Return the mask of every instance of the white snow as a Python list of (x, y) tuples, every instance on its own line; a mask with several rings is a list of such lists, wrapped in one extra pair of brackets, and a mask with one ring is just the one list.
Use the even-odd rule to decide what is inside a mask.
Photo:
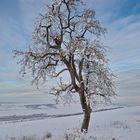
[[(91, 135), (97, 138), (97, 140), (110, 140), (114, 137), (118, 140), (140, 140), (140, 106), (133, 106), (129, 107), (119, 108), (118, 109), (95, 112), (92, 113), (88, 135)], [(52, 117), (46, 118), (36, 118), (34, 121), (32, 118), (27, 120), (22, 119), (17, 121), (2, 121), (2, 119), (0, 119), (0, 140), (7, 140), (11, 138), (12, 137), (20, 138), (24, 136), (28, 136), (41, 137), (45, 135), (49, 132), (51, 132), (53, 137), (57, 137), (57, 139), (55, 140), (62, 140), (62, 138), (66, 132), (73, 131), (71, 130), (80, 128), (81, 123), (83, 115), (77, 115), (75, 116), (70, 116), (51, 118)], [(36, 107), (35, 109), (35, 105), (33, 106), (28, 106), (32, 108), (27, 108), (27, 104), (26, 105), (16, 105), (18, 104), (11, 106), (5, 105), (0, 105), (0, 117), (10, 116), (31, 115), (36, 114), (45, 113), (49, 115), (70, 114), (73, 114), (81, 111), (78, 104), (74, 104), (70, 106), (60, 106), (62, 105), (56, 106), (58, 105), (51, 106), (41, 105)]]

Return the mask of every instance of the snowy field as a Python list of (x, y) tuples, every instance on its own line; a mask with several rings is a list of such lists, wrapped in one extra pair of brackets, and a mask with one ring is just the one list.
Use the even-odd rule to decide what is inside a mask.
[[(69, 105), (63, 106), (64, 105), (46, 104), (4, 104), (0, 103), (0, 140), (15, 140), (15, 138), (18, 140), (26, 140), (25, 137), (26, 136), (30, 137), (29, 140), (40, 140), (45, 136), (45, 138), (53, 140), (63, 140), (66, 135), (70, 133), (74, 134), (77, 129), (80, 128), (81, 122), (83, 116), (81, 114), (81, 110), (78, 104), (75, 104), (68, 106)], [(88, 136), (93, 136), (95, 140), (112, 140), (113, 136), (117, 140), (140, 140), (140, 106), (124, 106), (122, 107), (118, 106), (107, 106), (102, 109), (97, 107), (92, 114), (91, 119)], [(46, 138), (51, 134), (51, 138)]]

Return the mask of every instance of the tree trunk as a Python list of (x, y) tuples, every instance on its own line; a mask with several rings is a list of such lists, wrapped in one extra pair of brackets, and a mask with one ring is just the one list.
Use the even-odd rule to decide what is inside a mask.
[(82, 88), (79, 92), (80, 100), (82, 109), (83, 109), (84, 116), (81, 128), (81, 132), (87, 133), (88, 131), (89, 124), (90, 120), (91, 110), (90, 105), (87, 103), (86, 98), (84, 92), (84, 91)]
[(90, 119), (91, 112), (88, 112), (84, 111), (84, 116), (81, 128), (81, 132), (87, 133), (88, 131), (88, 130)]

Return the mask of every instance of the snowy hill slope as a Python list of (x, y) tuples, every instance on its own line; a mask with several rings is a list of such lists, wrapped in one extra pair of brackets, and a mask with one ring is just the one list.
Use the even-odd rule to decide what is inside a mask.
[[(110, 140), (114, 137), (118, 140), (140, 140), (140, 106), (135, 106), (131, 107), (127, 107), (111, 110), (102, 111), (98, 112), (93, 112), (92, 114), (90, 126), (89, 131), (89, 135), (95, 136), (94, 137), (98, 140)], [(51, 132), (53, 136), (53, 137), (57, 137), (57, 140), (62, 140), (62, 138), (66, 132), (71, 131), (74, 129), (80, 128), (82, 117), (82, 115), (78, 114), (80, 115), (72, 116), (66, 116), (57, 118), (51, 118), (51, 117), (43, 119), (36, 120), (30, 119), (30, 121), (26, 121), (22, 120), (18, 122), (10, 121), (11, 122), (5, 121), (1, 121), (0, 124), (0, 140), (6, 140), (10, 139), (11, 136), (15, 137), (20, 138), (24, 136), (31, 136), (36, 135), (34, 136), (40, 137), (44, 135), (49, 132)], [(55, 111), (60, 109), (53, 108), (53, 114), (54, 114), (59, 112)], [(25, 110), (22, 110), (22, 114), (27, 113), (25, 108)], [(72, 113), (76, 112), (76, 108), (75, 111), (66, 111)], [(32, 113), (31, 109), (29, 114), (31, 114), (35, 112), (33, 111)], [(1, 117), (4, 115), (0, 115)], [(69, 109), (71, 108), (70, 106)]]

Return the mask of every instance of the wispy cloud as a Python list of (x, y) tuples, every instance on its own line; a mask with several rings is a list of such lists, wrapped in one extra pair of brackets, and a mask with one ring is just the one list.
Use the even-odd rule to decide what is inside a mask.
[[(135, 59), (139, 58), (139, 54), (140, 48), (139, 46), (140, 40), (139, 41), (140, 31), (138, 30), (140, 27), (140, 16), (129, 16), (131, 17), (124, 18), (121, 20), (114, 22), (111, 24), (109, 26), (110, 31), (107, 36), (107, 44), (108, 42), (109, 46), (112, 46), (113, 55), (111, 55), (117, 63), (121, 61), (121, 62), (125, 61), (129, 61), (129, 62), (134, 60)], [(132, 21), (134, 22), (129, 22)]]
[(35, 19), (40, 11), (42, 7), (42, 6), (39, 1), (29, 0), (30, 1), (19, 0), (18, 1), (17, 5), (19, 6), (19, 11), (16, 11), (20, 16), (16, 18), (12, 18), (12, 15), (10, 18), (10, 12), (8, 16), (9, 17), (1, 16), (0, 17), (0, 21), (1, 19), (0, 26), (0, 32), (1, 30), (0, 37), (0, 86), (0, 95), (4, 94), (15, 93), (34, 93), (36, 92), (36, 88), (32, 86), (31, 87), (30, 81), (25, 78), (23, 78), (19, 75), (18, 70), (19, 72), (19, 67), (17, 66), (16, 61), (12, 56), (12, 50), (15, 49), (25, 49), (31, 40)]

